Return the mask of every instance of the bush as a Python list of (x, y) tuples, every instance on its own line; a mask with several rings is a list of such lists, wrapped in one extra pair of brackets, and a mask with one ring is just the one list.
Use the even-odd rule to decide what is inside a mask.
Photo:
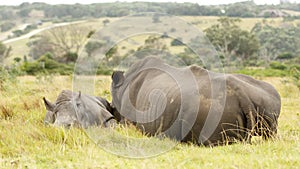
[(181, 41), (180, 39), (174, 39), (173, 41), (172, 39), (171, 46), (180, 46), (184, 45)]
[(15, 30), (14, 32), (13, 30), (14, 37), (18, 37), (24, 34), (22, 30)]
[(65, 62), (68, 63), (72, 62), (75, 63), (78, 57), (78, 54), (73, 52), (69, 52), (65, 54), (64, 57), (66, 60)]
[(24, 62), (21, 66), (21, 70), (25, 72), (30, 75), (37, 75), (41, 73), (50, 74), (51, 74), (69, 75), (73, 73), (74, 65), (72, 64), (63, 64), (53, 60), (49, 54), (46, 54), (42, 56), (36, 61), (32, 62)]
[(293, 54), (289, 53), (283, 53), (279, 55), (278, 55), (277, 59), (281, 59), (279, 60), (284, 59), (291, 59), (295, 57)]
[(279, 62), (273, 61), (275, 62), (271, 62), (270, 64), (270, 68), (275, 69), (282, 70), (286, 70), (287, 68), (288, 67), (284, 64)]

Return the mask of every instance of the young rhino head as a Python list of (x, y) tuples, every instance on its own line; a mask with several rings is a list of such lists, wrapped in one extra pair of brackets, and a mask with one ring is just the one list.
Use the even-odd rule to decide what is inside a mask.
[(75, 126), (79, 125), (79, 123), (77, 115), (77, 108), (75, 104), (74, 105), (73, 95), (71, 91), (63, 91), (59, 96), (56, 102), (52, 103), (45, 98), (43, 98), (46, 109), (46, 115), (44, 121), (45, 124), (52, 124), (55, 126), (61, 126), (68, 127)]
[(101, 125), (107, 127), (114, 124), (115, 121), (113, 115), (108, 111), (110, 110), (109, 103), (104, 99), (91, 96), (83, 95), (79, 92), (80, 93), (74, 93), (70, 91), (63, 91), (58, 97), (55, 103), (51, 103), (51, 102), (44, 98), (44, 102), (47, 112), (44, 121), (45, 124), (52, 124), (55, 126), (63, 126), (68, 128), (72, 126), (80, 126), (85, 128), (90, 126)]

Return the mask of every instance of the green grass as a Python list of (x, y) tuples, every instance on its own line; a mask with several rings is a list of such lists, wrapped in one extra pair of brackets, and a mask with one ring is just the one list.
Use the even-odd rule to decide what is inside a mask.
[[(62, 89), (72, 89), (71, 77), (65, 76), (46, 78), (40, 78), (38, 81), (35, 77), (28, 76), (24, 77), (19, 77), (16, 84), (8, 82), (4, 85), (4, 89), (0, 93), (0, 168), (299, 168), (300, 166), (300, 97), (299, 90), (286, 78), (263, 78), (275, 86), (282, 96), (282, 111), (279, 120), (279, 129), (277, 138), (275, 140), (265, 141), (259, 138), (255, 138), (252, 144), (240, 143), (228, 146), (223, 146), (211, 148), (187, 144), (179, 144), (168, 139), (158, 139), (144, 136), (139, 132), (135, 130), (132, 126), (126, 127), (119, 126), (112, 136), (106, 133), (109, 133), (103, 129), (96, 132), (90, 132), (96, 135), (88, 135), (84, 130), (75, 128), (68, 130), (43, 125), (43, 120), (45, 113), (45, 109), (41, 98), (45, 96), (50, 100), (54, 101), (57, 96)], [(111, 100), (109, 93), (110, 82), (110, 78), (105, 76), (98, 76), (95, 81), (96, 91), (95, 95), (103, 96)], [(115, 155), (104, 150), (106, 149), (126, 155), (128, 153), (138, 155), (149, 153), (155, 153), (174, 145), (176, 146), (172, 149), (154, 157), (142, 159), (131, 159)], [(119, 136), (143, 138), (144, 142), (136, 142), (128, 140), (122, 141)], [(146, 145), (153, 148), (143, 149), (139, 148)], [(95, 138), (92, 141), (89, 137)]]
[(289, 75), (289, 71), (285, 70), (281, 70), (268, 68), (258, 69), (249, 69), (246, 68), (239, 70), (234, 73), (237, 73), (244, 74), (257, 77), (285, 77)]

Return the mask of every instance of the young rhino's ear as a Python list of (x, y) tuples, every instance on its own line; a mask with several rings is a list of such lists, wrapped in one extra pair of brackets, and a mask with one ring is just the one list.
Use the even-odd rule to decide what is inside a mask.
[(44, 97), (43, 96), (44, 105), (45, 103), (46, 110), (51, 111), (53, 111), (55, 107), (55, 105), (49, 101)]
[(112, 81), (113, 87), (117, 87), (123, 84), (124, 80), (124, 72), (122, 71), (114, 71), (112, 75)]

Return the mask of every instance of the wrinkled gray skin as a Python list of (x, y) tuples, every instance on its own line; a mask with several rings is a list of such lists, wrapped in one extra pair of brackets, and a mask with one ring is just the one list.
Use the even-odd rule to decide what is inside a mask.
[(72, 126), (81, 127), (86, 128), (90, 126), (102, 126), (107, 127), (112, 125), (116, 122), (113, 117), (113, 115), (109, 112), (112, 110), (109, 103), (105, 99), (97, 97), (85, 95), (80, 93), (74, 93), (68, 90), (63, 90), (59, 95), (55, 103), (52, 103), (45, 98), (43, 98), (45, 106), (47, 111), (44, 121), (45, 124), (52, 124), (55, 126), (63, 126), (68, 128)]
[[(124, 117), (132, 117), (133, 107), (138, 110), (143, 111), (148, 110), (154, 103), (154, 109), (160, 110), (160, 107), (155, 107), (155, 105), (164, 102), (167, 104), (162, 113), (156, 120), (145, 123), (138, 123), (131, 121), (135, 125), (144, 132), (151, 135), (166, 131), (172, 124), (177, 117), (181, 103), (188, 105), (183, 111), (187, 115), (194, 105), (200, 105), (196, 117), (191, 129), (182, 141), (178, 137), (178, 132), (180, 136), (180, 129), (174, 133), (167, 134), (167, 136), (183, 142), (191, 142), (202, 145), (221, 145), (233, 143), (239, 140), (250, 142), (251, 136), (255, 135), (262, 136), (266, 139), (274, 136), (277, 131), (277, 123), (280, 112), (281, 104), (280, 96), (273, 86), (265, 82), (257, 80), (245, 75), (231, 74), (222, 75), (218, 73), (210, 72), (210, 76), (208, 76), (209, 71), (196, 66), (192, 66), (184, 68), (175, 68), (163, 63), (160, 59), (151, 57), (138, 62), (131, 67), (125, 74), (120, 71), (115, 71), (112, 76), (112, 82), (111, 89), (113, 101), (112, 104), (119, 113), (115, 115), (119, 121), (124, 120)], [(189, 91), (189, 88), (180, 89), (174, 80), (167, 74), (163, 71), (155, 69), (150, 69), (139, 71), (147, 67), (151, 67), (151, 65), (160, 65), (174, 72), (179, 71), (183, 72), (188, 71), (192, 71), (196, 79), (199, 91), (197, 94), (195, 91)], [(226, 80), (225, 105), (223, 112), (218, 112), (218, 107), (212, 107), (212, 93), (211, 84), (219, 85), (221, 81), (221, 77)], [(210, 137), (205, 139), (200, 139), (204, 137), (199, 133), (205, 133), (206, 131), (201, 132), (205, 123), (210, 107), (213, 117), (221, 116), (216, 128)], [(165, 93), (166, 101), (160, 96), (153, 101), (148, 95), (152, 91), (159, 89)], [(180, 90), (181, 91), (192, 96), (181, 102)], [(214, 101), (221, 102), (222, 94)], [(129, 99), (125, 98), (125, 93), (129, 93)], [(223, 93), (217, 89), (213, 92)]]

